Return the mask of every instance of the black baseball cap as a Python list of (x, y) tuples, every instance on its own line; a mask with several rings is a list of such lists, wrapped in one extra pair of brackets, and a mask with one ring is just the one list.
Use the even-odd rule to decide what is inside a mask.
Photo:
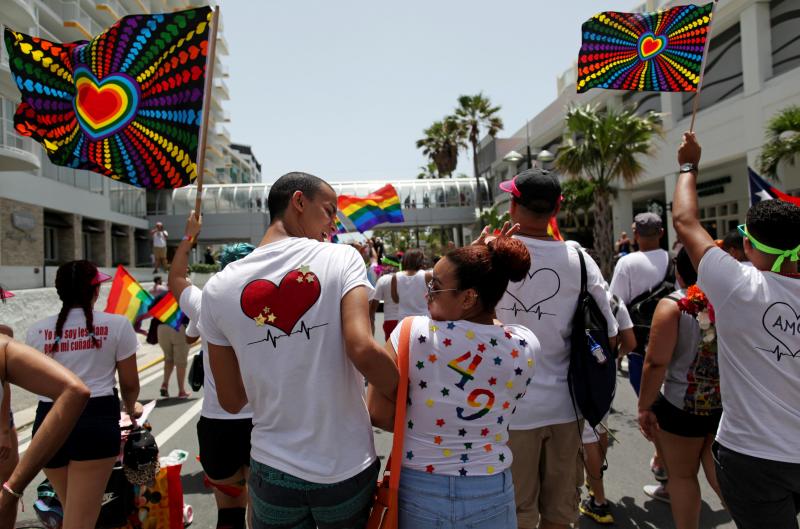
[(536, 167), (521, 172), (512, 179), (501, 183), (499, 187), (502, 191), (512, 194), (518, 203), (537, 213), (546, 213), (554, 211), (562, 199), (561, 188), (557, 173)]

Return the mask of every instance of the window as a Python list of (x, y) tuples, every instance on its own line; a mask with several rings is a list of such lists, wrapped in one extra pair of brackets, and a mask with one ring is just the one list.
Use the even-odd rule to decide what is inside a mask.
[[(701, 97), (698, 103), (698, 111), (710, 107), (729, 97), (743, 92), (743, 73), (740, 25), (737, 23), (717, 35), (716, 29), (709, 43), (708, 53), (706, 57)], [(683, 116), (691, 115), (693, 106), (694, 92), (683, 93)]]
[(701, 223), (706, 230), (713, 238), (718, 239), (724, 238), (727, 233), (735, 229), (740, 222), (738, 214), (739, 206), (737, 202), (733, 201), (700, 208), (699, 213)]
[(50, 226), (44, 226), (44, 261), (50, 263), (58, 261), (58, 242), (57, 229)]
[(82, 232), (83, 244), (83, 259), (91, 261), (92, 259), (92, 254), (91, 249), (92, 245), (91, 242), (92, 236), (91, 238), (91, 233), (87, 232)]
[(772, 0), (770, 7), (773, 75), (778, 75), (800, 66), (800, 11), (795, 0)]

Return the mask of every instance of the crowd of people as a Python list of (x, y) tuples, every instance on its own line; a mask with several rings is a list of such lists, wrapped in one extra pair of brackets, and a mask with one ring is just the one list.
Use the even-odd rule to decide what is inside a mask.
[[(167, 286), (188, 318), (182, 341), (201, 341), (205, 371), (203, 406), (197, 428), (201, 463), (218, 507), (217, 528), (366, 527), (381, 465), (374, 446), (373, 425), (403, 440), (398, 526), (407, 529), (445, 528), (550, 529), (571, 527), (582, 514), (604, 525), (615, 521), (602, 476), (609, 440), (606, 421), (591, 429), (575, 406), (569, 380), (576, 306), (585, 292), (602, 315), (610, 348), (627, 361), (629, 380), (638, 397), (638, 420), (643, 435), (654, 444), (650, 468), (658, 484), (645, 486), (646, 494), (670, 503), (676, 528), (699, 528), (700, 504), (699, 467), (739, 528), (797, 528), (800, 508), (800, 458), (793, 442), (800, 437), (800, 371), (798, 345), (800, 207), (776, 200), (756, 203), (738, 230), (715, 242), (698, 220), (696, 184), (701, 151), (693, 133), (686, 133), (678, 152), (679, 172), (671, 214), (682, 248), (672, 254), (663, 249), (662, 218), (647, 212), (635, 216), (631, 240), (624, 234), (617, 244), (618, 260), (609, 283), (587, 251), (577, 243), (554, 240), (547, 226), (562, 204), (559, 174), (535, 167), (500, 185), (510, 196), (511, 223), (461, 248), (451, 247), (431, 268), (417, 248), (404, 251), (398, 267), (383, 265), (385, 248), (375, 240), (359, 246), (328, 243), (336, 230), (337, 195), (326, 181), (305, 173), (287, 173), (273, 184), (267, 201), (271, 222), (259, 246), (231, 245), (219, 253), (220, 270), (201, 290), (186, 278), (190, 254), (202, 228), (202, 218), (192, 212), (170, 268)], [(126, 318), (93, 310), (104, 275), (89, 261), (62, 264), (55, 279), (62, 309), (29, 329), (27, 345), (0, 335), (0, 394), (7, 397), (9, 382), (42, 395), (30, 447), (18, 463), (4, 441), (0, 445), (0, 481), (0, 528), (9, 527), (22, 491), (42, 466), (64, 506), (64, 529), (93, 528), (114, 457), (119, 452), (119, 408), (137, 418), (136, 336)], [(399, 361), (407, 362), (408, 392), (398, 405)], [(384, 345), (375, 340), (375, 315), (382, 304)], [(184, 357), (173, 355), (171, 365), (185, 370)], [(404, 409), (404, 424), (396, 430), (395, 414)], [(169, 371), (161, 391), (168, 394)]]

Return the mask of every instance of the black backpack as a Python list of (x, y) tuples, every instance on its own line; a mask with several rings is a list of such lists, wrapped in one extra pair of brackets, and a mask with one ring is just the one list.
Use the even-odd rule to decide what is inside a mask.
[(581, 288), (572, 325), (570, 363), (568, 373), (568, 383), (573, 404), (581, 413), (588, 424), (594, 429), (609, 411), (615, 394), (616, 384), (616, 351), (611, 348), (607, 334), (608, 324), (603, 313), (587, 289), (587, 276), (583, 252), (578, 250), (581, 269)]
[(633, 328), (637, 343), (635, 351), (644, 354), (649, 340), (649, 335), (653, 316), (659, 301), (675, 291), (675, 282), (674, 269), (671, 259), (668, 264), (664, 279), (659, 283), (647, 291), (634, 298), (628, 306), (629, 314), (634, 327)]

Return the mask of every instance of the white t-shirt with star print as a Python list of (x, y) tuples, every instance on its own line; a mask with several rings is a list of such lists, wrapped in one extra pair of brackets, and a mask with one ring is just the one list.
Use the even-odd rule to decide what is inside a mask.
[[(533, 375), (535, 354), (539, 352), (539, 342), (530, 330), (518, 325), (499, 326), (478, 324), (462, 320), (454, 322), (439, 322), (424, 316), (416, 316), (412, 326), (409, 356), (409, 404), (407, 408), (403, 467), (438, 474), (458, 476), (492, 475), (511, 466), (512, 454), (507, 445), (509, 422), (518, 402), (524, 395)], [(398, 349), (401, 325), (391, 335), (392, 344)]]

